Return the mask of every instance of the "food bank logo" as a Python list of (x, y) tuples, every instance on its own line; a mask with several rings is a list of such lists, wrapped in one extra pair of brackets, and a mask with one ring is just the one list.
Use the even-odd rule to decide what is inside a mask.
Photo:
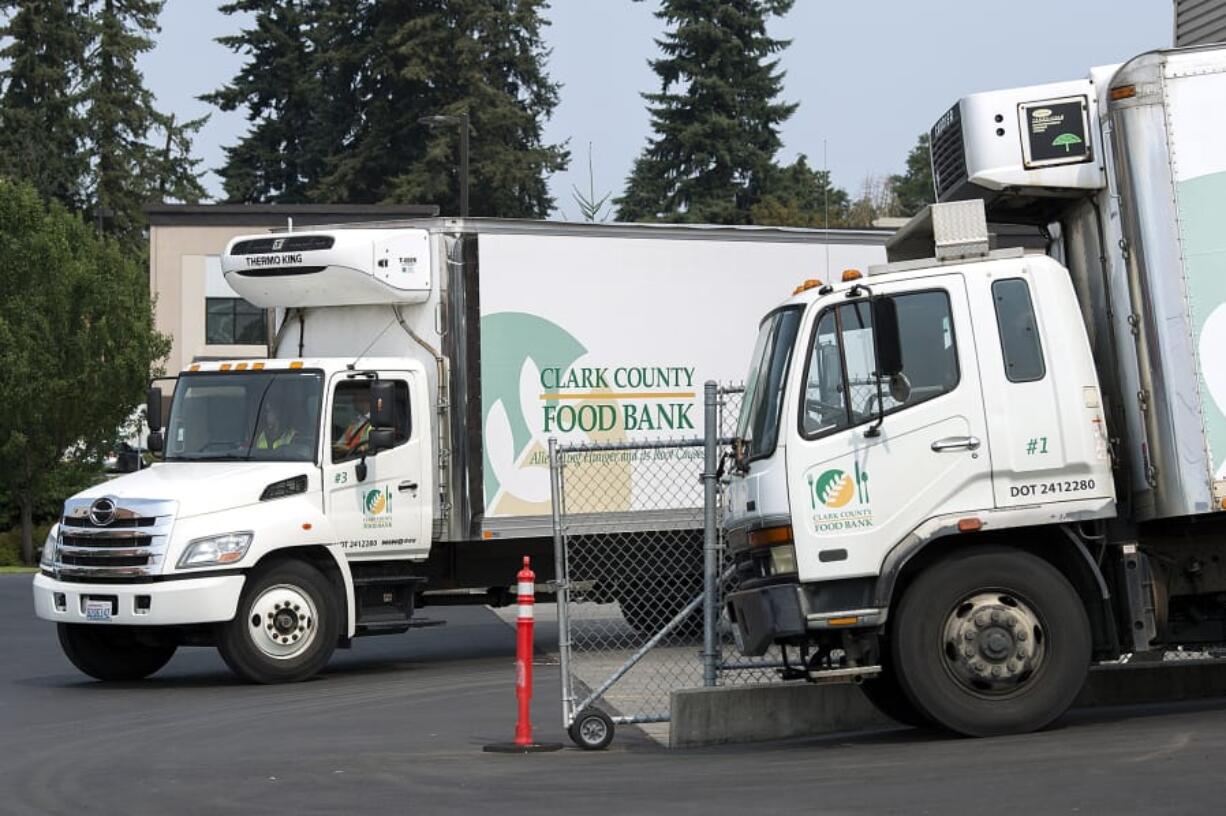
[(819, 472), (815, 469), (806, 475), (810, 508), (810, 529), (816, 535), (828, 534), (844, 530), (873, 526), (873, 517), (868, 490), (868, 473), (859, 467), (859, 463), (854, 463), (850, 472), (840, 468), (829, 468)]
[(364, 518), (364, 528), (384, 528), (391, 527), (392, 521), (392, 496), (389, 488), (375, 488), (364, 492), (362, 496), (362, 506)]

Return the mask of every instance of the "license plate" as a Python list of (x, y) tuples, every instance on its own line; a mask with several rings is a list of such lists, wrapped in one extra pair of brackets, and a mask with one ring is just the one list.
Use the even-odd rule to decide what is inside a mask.
[(111, 621), (112, 617), (112, 602), (108, 599), (99, 600), (87, 599), (85, 603), (85, 616), (87, 620), (103, 622)]

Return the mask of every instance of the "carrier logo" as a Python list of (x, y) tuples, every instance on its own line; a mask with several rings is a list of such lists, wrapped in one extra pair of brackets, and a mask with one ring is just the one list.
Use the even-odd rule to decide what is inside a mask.
[(271, 247), (273, 251), (280, 251), (284, 245), (285, 241), (279, 238), (273, 241)]
[(88, 515), (91, 522), (96, 526), (102, 527), (110, 525), (115, 519), (116, 515), (116, 507), (115, 503), (112, 499), (103, 497), (97, 500), (91, 505)]
[(374, 488), (362, 493), (363, 527), (368, 528), (389, 528), (392, 524), (392, 495), (389, 488)]
[(815, 469), (806, 475), (810, 508), (810, 529), (816, 536), (845, 530), (873, 526), (873, 519), (868, 490), (868, 473), (859, 467), (859, 463), (853, 463), (852, 472), (837, 468), (832, 468), (819, 472)]

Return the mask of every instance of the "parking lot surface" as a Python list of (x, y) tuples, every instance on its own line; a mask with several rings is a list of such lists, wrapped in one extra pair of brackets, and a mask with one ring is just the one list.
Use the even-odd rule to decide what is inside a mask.
[[(485, 607), (429, 609), (424, 614), (447, 619), (446, 626), (357, 641), (351, 651), (339, 651), (325, 675), (293, 686), (256, 687), (236, 681), (211, 649), (183, 649), (161, 673), (142, 683), (104, 684), (86, 680), (61, 656), (52, 626), (32, 617), (28, 576), (0, 576), (0, 811), (5, 814), (386, 813), (753, 813), (794, 809), (825, 813), (979, 813), (1209, 812), (1219, 807), (1226, 742), (1226, 701), (1077, 712), (1043, 734), (972, 741), (905, 729), (758, 745), (670, 752), (635, 729), (622, 726), (610, 750), (590, 754), (569, 746), (560, 753), (519, 756), (484, 754), (483, 744), (511, 739), (514, 724), (513, 631)], [(535, 717), (539, 738), (566, 741), (559, 725), (557, 667), (548, 652), (538, 658)], [(537, 648), (551, 650), (556, 634), (542, 626)]]

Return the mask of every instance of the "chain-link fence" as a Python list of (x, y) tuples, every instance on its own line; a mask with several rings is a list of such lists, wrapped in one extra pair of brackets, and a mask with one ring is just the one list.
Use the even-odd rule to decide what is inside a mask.
[(734, 432), (743, 388), (719, 388), (709, 382), (704, 393), (704, 437), (664, 442), (626, 442), (560, 446), (550, 440), (550, 459), (558, 585), (558, 611), (564, 723), (581, 743), (583, 730), (574, 728), (587, 712), (602, 711), (615, 723), (667, 722), (671, 691), (715, 684), (771, 681), (777, 678), (778, 654), (747, 660), (737, 652), (722, 609), (724, 593), (735, 588), (721, 533), (723, 462)]

